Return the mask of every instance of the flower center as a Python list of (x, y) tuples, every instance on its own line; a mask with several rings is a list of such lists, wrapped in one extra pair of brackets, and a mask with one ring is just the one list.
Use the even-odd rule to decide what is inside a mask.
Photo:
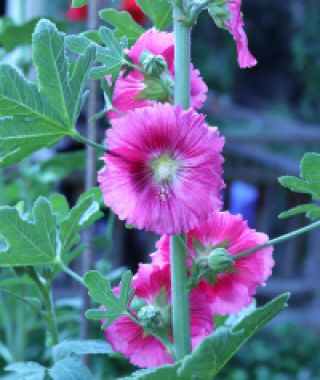
[(169, 155), (165, 154), (156, 159), (152, 162), (151, 167), (152, 168), (155, 181), (160, 184), (171, 182), (173, 182), (175, 179), (180, 166), (179, 162), (178, 162), (170, 157)]

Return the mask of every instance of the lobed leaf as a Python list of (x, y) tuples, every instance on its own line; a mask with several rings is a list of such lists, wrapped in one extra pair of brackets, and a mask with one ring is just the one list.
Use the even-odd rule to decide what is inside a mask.
[(49, 374), (53, 380), (94, 380), (94, 376), (87, 366), (83, 362), (81, 359), (76, 356), (69, 356), (57, 361), (49, 371)]
[(178, 363), (174, 365), (166, 365), (156, 368), (152, 368), (141, 370), (134, 372), (131, 376), (123, 378), (121, 379), (124, 380), (164, 380), (162, 379), (169, 380), (191, 380), (190, 376), (183, 377), (179, 377), (177, 373), (180, 364)]
[(133, 294), (133, 290), (131, 286), (132, 275), (130, 271), (125, 272), (122, 276), (121, 281), (121, 285), (119, 299), (114, 293), (111, 287), (110, 280), (103, 277), (101, 273), (97, 271), (89, 271), (84, 278), (84, 282), (89, 291), (89, 296), (96, 302), (103, 306), (105, 309), (90, 309), (85, 314), (88, 319), (97, 320), (107, 320), (102, 327), (103, 328), (107, 327), (124, 314), (126, 313), (129, 302)]
[(146, 15), (151, 19), (155, 27), (160, 30), (164, 30), (168, 28), (173, 23), (173, 19), (172, 14), (173, 14), (172, 7), (171, 3), (167, 0), (156, 0), (158, 1), (150, 0), (137, 0), (138, 4)]
[(210, 380), (220, 372), (226, 364), (242, 346), (246, 343), (249, 338), (253, 335), (267, 323), (282, 311), (286, 306), (290, 294), (283, 294), (267, 304), (263, 307), (254, 311), (250, 314), (242, 319), (239, 323), (232, 327), (220, 327), (211, 335), (204, 339), (202, 343), (195, 349), (193, 353), (184, 358), (178, 372), (182, 376), (192, 376), (193, 379), (202, 380)]
[(101, 19), (114, 27), (115, 27), (114, 34), (117, 38), (126, 37), (130, 46), (135, 43), (137, 39), (141, 36), (144, 30), (139, 24), (137, 24), (129, 13), (124, 11), (119, 11), (111, 8), (101, 10), (99, 14)]
[(46, 198), (40, 197), (35, 203), (33, 208), (31, 221), (25, 219), (19, 212), (17, 208), (13, 207), (4, 207), (0, 208), (0, 232), (7, 244), (6, 248), (0, 250), (0, 266), (15, 266), (40, 265), (53, 263), (55, 259), (58, 237), (56, 226), (56, 220), (49, 202)]
[(41, 380), (45, 379), (46, 372), (46, 368), (35, 362), (18, 362), (9, 365), (5, 367), (6, 371), (15, 373), (19, 379), (30, 380)]
[(301, 213), (306, 213), (306, 216), (311, 219), (315, 219), (320, 218), (320, 207), (319, 207), (314, 204), (303, 204), (305, 205), (300, 205), (293, 208), (287, 211), (281, 213), (279, 216), (280, 219), (284, 219)]
[(5, 64), (0, 65), (0, 167), (4, 167), (18, 162), (40, 149), (51, 146), (67, 135), (72, 135), (75, 131), (75, 125), (85, 95), (85, 83), (89, 73), (89, 69), (93, 62), (95, 57), (94, 47), (89, 46), (77, 60), (71, 74), (69, 67), (69, 60), (65, 50), (65, 35), (57, 30), (56, 26), (48, 20), (40, 20), (36, 27), (32, 37), (33, 45), (33, 59), (38, 78), (38, 83), (30, 83), (14, 68)]
[[(309, 194), (316, 200), (320, 200), (320, 154), (312, 153), (306, 153), (301, 161), (300, 168), (300, 177), (288, 176), (280, 177), (279, 181), (281, 185), (295, 192)], [(315, 219), (320, 217), (320, 211), (319, 207), (313, 204), (309, 204), (305, 205), (300, 205), (282, 213), (278, 216), (281, 218), (285, 218), (305, 212), (307, 217), (311, 219)]]
[(73, 8), (77, 8), (82, 7), (90, 2), (90, 0), (72, 0), (72, 6)]
[(112, 352), (111, 346), (106, 342), (98, 340), (66, 340), (53, 347), (52, 351), (53, 359), (56, 361), (60, 360), (68, 356), (76, 355), (81, 356), (81, 355), (98, 354), (108, 354)]

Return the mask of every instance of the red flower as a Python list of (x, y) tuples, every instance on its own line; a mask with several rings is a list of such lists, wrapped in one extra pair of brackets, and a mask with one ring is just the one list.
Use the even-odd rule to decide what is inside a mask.
[(127, 11), (138, 24), (143, 25), (145, 21), (146, 18), (140, 7), (137, 5), (136, 0), (123, 0), (121, 8), (123, 11)]
[(77, 8), (69, 8), (66, 14), (66, 18), (70, 21), (72, 22), (83, 21), (87, 19), (88, 11), (88, 5), (84, 5), (83, 7)]

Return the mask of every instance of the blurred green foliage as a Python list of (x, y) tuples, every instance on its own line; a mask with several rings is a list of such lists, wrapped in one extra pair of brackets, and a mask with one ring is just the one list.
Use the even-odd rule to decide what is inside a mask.
[(270, 329), (266, 330), (249, 342), (245, 348), (240, 351), (229, 367), (224, 370), (218, 380), (315, 380), (320, 379), (320, 348), (318, 336), (310, 331), (292, 324), (283, 324)]

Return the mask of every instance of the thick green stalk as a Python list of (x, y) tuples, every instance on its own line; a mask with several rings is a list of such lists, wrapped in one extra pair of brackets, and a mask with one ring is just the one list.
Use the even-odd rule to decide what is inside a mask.
[(51, 340), (51, 345), (53, 346), (59, 343), (58, 332), (56, 323), (55, 312), (53, 304), (53, 302), (51, 290), (49, 287), (44, 286), (41, 291), (43, 298), (44, 305), (45, 309), (45, 317), (48, 325), (48, 329), (50, 334)]
[(56, 318), (54, 306), (52, 296), (51, 288), (51, 284), (46, 281), (40, 277), (36, 270), (31, 266), (28, 273), (35, 283), (42, 297), (43, 302), (44, 306), (44, 315), (47, 323), (50, 336), (51, 340), (51, 347), (59, 343), (58, 331), (56, 322)]
[[(190, 307), (189, 294), (187, 290), (187, 283), (188, 279), (187, 272), (187, 259), (179, 236), (172, 236), (170, 245), (172, 288), (172, 315), (174, 343), (177, 359), (179, 360), (190, 353), (191, 349), (190, 328)], [(183, 11), (178, 5), (174, 5), (174, 21), (175, 43), (175, 104), (180, 105), (185, 109), (189, 108), (190, 102), (190, 77), (191, 43), (191, 28), (181, 23), (181, 19), (183, 16)], [(184, 0), (185, 6), (189, 0)]]

